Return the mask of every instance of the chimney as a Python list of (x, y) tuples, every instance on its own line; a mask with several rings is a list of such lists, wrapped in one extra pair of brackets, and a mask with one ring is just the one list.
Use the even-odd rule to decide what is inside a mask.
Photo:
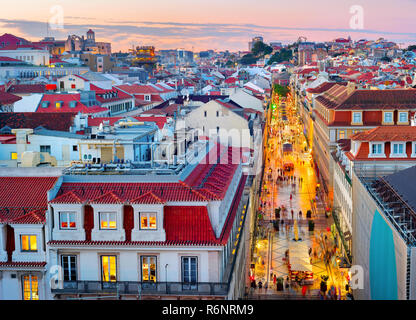
[(356, 89), (356, 87), (355, 83), (351, 82), (348, 82), (347, 87), (347, 95), (349, 95), (353, 93)]

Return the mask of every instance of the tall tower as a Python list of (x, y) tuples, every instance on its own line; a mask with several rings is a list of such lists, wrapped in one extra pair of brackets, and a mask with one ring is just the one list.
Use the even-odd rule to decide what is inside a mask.
[(87, 38), (86, 40), (87, 44), (92, 46), (95, 45), (95, 35), (94, 30), (93, 32), (90, 28), (87, 33)]

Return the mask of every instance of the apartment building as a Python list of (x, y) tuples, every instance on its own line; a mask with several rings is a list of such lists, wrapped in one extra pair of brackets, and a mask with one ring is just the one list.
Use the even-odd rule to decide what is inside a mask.
[(353, 190), (352, 175), (354, 170), (362, 176), (380, 176), (397, 172), (416, 165), (416, 127), (410, 126), (386, 126), (376, 128), (355, 134), (349, 139), (342, 139), (337, 141), (337, 150), (332, 152), (333, 182), (334, 194), (333, 213), (334, 219), (337, 224), (339, 231), (339, 247), (344, 249), (346, 256), (351, 256), (352, 251), (353, 231), (353, 215), (358, 214), (353, 211)]
[(241, 288), (235, 292), (238, 281), (233, 281), (233, 270), (236, 258), (239, 254), (238, 245), (243, 235), (246, 201), (243, 195), (246, 178), (242, 173), (242, 163), (238, 159), (239, 150), (217, 145), (199, 160), (199, 164), (187, 166), (179, 175), (156, 175), (119, 177), (102, 175), (91, 178), (73, 175), (65, 175), (50, 202), (47, 217), (47, 231), (48, 269), (56, 265), (61, 268), (63, 278), (57, 287), (52, 287), (50, 293), (51, 299), (66, 299), (70, 297), (118, 296), (123, 299), (183, 299), (190, 295), (206, 299), (219, 299), (236, 298), (242, 295)]
[(314, 125), (313, 150), (317, 172), (321, 179), (325, 189), (330, 199), (333, 199), (332, 190), (332, 165), (330, 160), (332, 151), (336, 149), (336, 141), (343, 139), (347, 139), (356, 133), (364, 131), (380, 126), (389, 126), (393, 125), (404, 126), (409, 125), (414, 117), (416, 106), (416, 90), (412, 89), (382, 90), (356, 90), (353, 85), (344, 86), (336, 85), (319, 96), (315, 98), (315, 108), (314, 112), (315, 118)]

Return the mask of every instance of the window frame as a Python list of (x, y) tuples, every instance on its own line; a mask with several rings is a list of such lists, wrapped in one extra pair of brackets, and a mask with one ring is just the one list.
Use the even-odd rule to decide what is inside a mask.
[[(409, 113), (407, 112), (399, 111), (398, 114), (398, 123), (408, 123), (409, 121)], [(401, 120), (401, 115), (406, 115), (406, 120), (404, 121)]]
[[(51, 154), (51, 145), (40, 145), (39, 148), (40, 152), (43, 152)], [(46, 148), (47, 150), (49, 147), (49, 151), (42, 151), (42, 147)]]
[[(403, 157), (407, 157), (406, 148), (406, 143), (404, 142), (391, 142), (390, 155), (390, 157), (398, 157), (396, 156)], [(398, 150), (396, 151), (399, 151), (401, 145), (402, 149), (402, 152), (394, 152), (394, 148), (395, 146), (399, 146), (397, 148)]]
[[(157, 283), (158, 277), (158, 275), (157, 270), (158, 272), (157, 256), (155, 255), (141, 255), (140, 258), (140, 276), (141, 282), (150, 283)], [(150, 260), (147, 262), (148, 266), (148, 280), (144, 280), (143, 265), (143, 261), (149, 259), (153, 259), (154, 257), (155, 271), (155, 276), (154, 274), (155, 280), (153, 281), (154, 280), (150, 280), (150, 265), (151, 261)]]
[[(362, 124), (362, 112), (354, 112), (353, 110), (352, 115), (352, 124)], [(358, 121), (355, 121), (355, 115), (359, 115), (360, 117), (360, 121), (356, 122)]]
[[(117, 212), (113, 211), (103, 211), (99, 212), (99, 230), (117, 230)], [(111, 219), (110, 221), (110, 216), (111, 214), (115, 214), (114, 215), (115, 228), (111, 228), (110, 225)], [(107, 220), (106, 218), (107, 223), (107, 227), (105, 228), (102, 227), (102, 223), (103, 219), (102, 220), (103, 215), (107, 215)]]
[[(20, 246), (21, 252), (38, 252), (37, 234), (21, 234), (20, 237)], [(23, 247), (23, 237), (28, 237), (28, 242), (29, 248), (28, 250), (24, 250)], [(32, 246), (31, 237), (35, 237), (36, 245), (36, 250), (32, 250), (31, 248)]]
[[(63, 281), (66, 282), (73, 282), (78, 280), (78, 271), (77, 256), (72, 254), (64, 254), (62, 255), (61, 256), (61, 265), (63, 272)], [(71, 260), (67, 261), (67, 263), (69, 267), (69, 280), (65, 280), (65, 274), (64, 259), (67, 258), (74, 258), (75, 262), (74, 270), (71, 269)], [(72, 279), (72, 273), (74, 273), (75, 279)]]
[[(30, 274), (26, 274), (22, 275), (21, 279), (22, 287), (22, 299), (26, 301), (33, 300), (40, 300), (39, 295), (39, 276), (28, 273)], [(34, 294), (33, 289), (33, 278), (36, 278), (36, 296), (34, 299), (33, 296)], [(25, 281), (29, 281), (29, 291), (25, 290)], [(28, 292), (29, 294), (29, 299), (24, 298), (26, 297), (25, 294), (25, 293)], [(28, 279), (26, 280), (25, 278), (27, 277)]]
[[(59, 218), (59, 229), (62, 230), (75, 230), (77, 229), (76, 212), (74, 211), (60, 211), (58, 212)], [(69, 226), (71, 221), (68, 220), (68, 227), (62, 227), (62, 223), (63, 221), (61, 217), (62, 214), (68, 215), (66, 216), (69, 217), (69, 215), (73, 215), (74, 216), (74, 220), (73, 222), (75, 223), (75, 227), (71, 227)]]
[[(109, 255), (100, 255), (101, 269), (101, 282), (110, 283), (112, 282), (113, 283), (118, 281), (118, 272), (117, 259), (117, 255), (111, 254), (107, 254)], [(108, 258), (108, 272), (109, 280), (104, 280), (104, 268), (103, 258), (106, 257)], [(114, 257), (115, 265), (115, 279), (113, 282), (111, 279), (111, 267), (110, 258), (113, 257)]]
[[(157, 216), (157, 212), (139, 212), (139, 230), (147, 230), (154, 231), (158, 229)], [(155, 228), (151, 228), (150, 225), (150, 215), (154, 215), (155, 219)], [(147, 223), (148, 227), (142, 227), (142, 214), (143, 216), (146, 215), (147, 217)]]
[[(394, 123), (394, 112), (392, 111), (384, 111), (383, 114), (383, 123), (387, 124), (391, 124)], [(391, 121), (386, 121), (386, 115), (390, 115), (391, 117)]]
[[(196, 256), (182, 256), (181, 259), (181, 281), (183, 285), (196, 286), (198, 283), (198, 257)], [(191, 264), (192, 259), (195, 259), (195, 282), (192, 281), (192, 262)], [(188, 264), (189, 268), (188, 273), (189, 271), (188, 279), (185, 279), (185, 260), (188, 260)], [(190, 281), (185, 281), (185, 280), (189, 280)]]
[[(385, 155), (385, 143), (383, 142), (372, 142), (371, 141), (369, 150), (370, 152), (369, 156), (372, 157), (384, 157)], [(380, 153), (373, 153), (373, 149), (375, 145), (380, 145), (381, 147)]]

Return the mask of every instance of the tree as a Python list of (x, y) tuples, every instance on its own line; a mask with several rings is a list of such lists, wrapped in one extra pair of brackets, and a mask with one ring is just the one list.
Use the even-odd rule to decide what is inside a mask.
[(246, 65), (255, 64), (257, 62), (257, 58), (252, 54), (247, 54), (245, 55), (241, 58), (240, 62), (242, 65)]
[(407, 49), (407, 51), (411, 51), (416, 50), (416, 45), (410, 45)]
[(228, 60), (225, 65), (227, 67), (232, 67), (234, 64), (234, 62), (230, 60)]
[(269, 60), (267, 64), (270, 65), (273, 63), (279, 63), (284, 61), (288, 61), (293, 57), (292, 54), (292, 50), (291, 50), (283, 48), (282, 49), (274, 54), (273, 55)]
[(274, 84), (274, 92), (280, 96), (282, 97), (286, 97), (289, 92), (289, 90), (286, 86), (282, 86), (278, 84)]
[(390, 58), (386, 56), (383, 57), (379, 60), (387, 62), (391, 62), (391, 58)]
[(263, 42), (261, 41), (257, 41), (253, 46), (252, 50), (251, 50), (253, 55), (257, 57), (259, 57), (272, 53), (273, 49), (271, 46), (269, 46)]

